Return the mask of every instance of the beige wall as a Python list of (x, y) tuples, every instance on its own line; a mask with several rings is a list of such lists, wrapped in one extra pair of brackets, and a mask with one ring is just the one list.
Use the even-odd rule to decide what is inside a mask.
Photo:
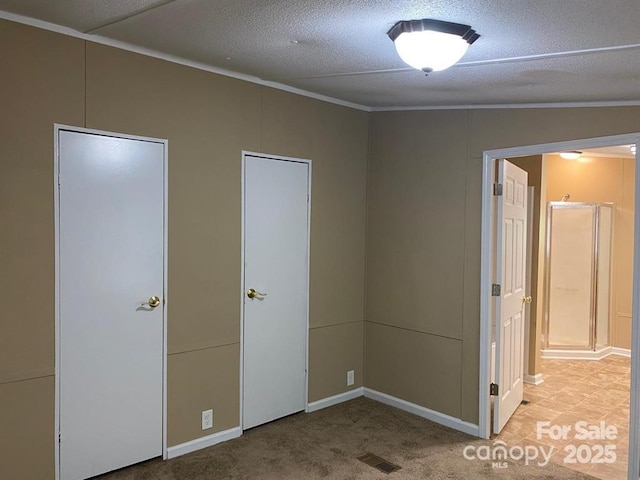
[[(53, 123), (57, 123), (169, 139), (169, 189), (168, 434), (170, 446), (239, 425), (240, 228), (241, 154), (242, 149), (312, 159), (312, 194), (309, 401), (347, 391), (345, 371), (355, 369), (356, 387), (363, 386), (363, 355), (364, 263), (368, 113), (335, 105), (5, 21), (0, 21), (0, 44), (12, 47), (0, 49), (2, 121), (0, 145), (0, 256), (0, 301), (3, 306), (0, 328), (0, 414), (0, 478), (54, 478), (54, 236), (53, 213)], [(200, 411), (214, 408), (214, 430), (200, 430)]]
[[(387, 394), (401, 396), (410, 394), (413, 402), (436, 410), (446, 404), (448, 414), (474, 423), (478, 422), (478, 391), (482, 153), (486, 150), (635, 132), (640, 131), (640, 107), (620, 107), (614, 108), (500, 109), (434, 111), (376, 112), (371, 115), (369, 197), (367, 242), (366, 351), (366, 385), (380, 388)], [(437, 382), (424, 389), (413, 385), (435, 377), (440, 378), (445, 375), (456, 386), (443, 388)], [(371, 368), (382, 360), (394, 358), (406, 360), (385, 364), (383, 371)], [(443, 360), (436, 358), (429, 351), (448, 351)], [(394, 331), (379, 342), (380, 328)], [(407, 353), (407, 345), (415, 345), (419, 353)]]
[(613, 258), (612, 267), (612, 317), (610, 325), (610, 341), (613, 346), (627, 349), (631, 348), (632, 275), (633, 249), (634, 176), (635, 159), (624, 158), (590, 157), (586, 155), (575, 161), (566, 160), (557, 155), (546, 155), (547, 201), (559, 201), (565, 193), (571, 193), (570, 201), (575, 202), (600, 203), (609, 202), (615, 203)]
[[(0, 445), (4, 452), (0, 478), (53, 478), (53, 305), (53, 122), (169, 139), (169, 444), (174, 445), (203, 435), (198, 423), (204, 405), (216, 410), (214, 432), (237, 425), (238, 412), (240, 240), (240, 151), (244, 149), (313, 159), (313, 199), (311, 253), (310, 401), (345, 391), (346, 369), (356, 369), (356, 387), (363, 385), (364, 364), (367, 386), (474, 423), (478, 415), (479, 305), (482, 151), (490, 149), (640, 131), (640, 108), (512, 109), (388, 112), (369, 114), (0, 20), (0, 38), (3, 69), (0, 161), (0, 253), (2, 260), (0, 298), (5, 311), (0, 321)], [(363, 314), (366, 246), (366, 324)]]
[(0, 478), (53, 479), (54, 451), (54, 248), (53, 189), (53, 122), (84, 125), (84, 43), (79, 40), (0, 21), (0, 64), (2, 68), (0, 88), (0, 233), (0, 357)]
[(467, 207), (467, 136), (461, 133), (468, 121), (468, 111), (444, 111), (438, 112), (373, 113), (370, 138), (369, 193), (367, 250), (366, 363), (366, 386), (460, 418), (462, 406), (461, 394), (463, 367), (468, 352), (464, 348), (464, 316), (470, 314), (462, 300), (466, 292), (465, 273), (469, 262), (465, 255), (465, 211)]

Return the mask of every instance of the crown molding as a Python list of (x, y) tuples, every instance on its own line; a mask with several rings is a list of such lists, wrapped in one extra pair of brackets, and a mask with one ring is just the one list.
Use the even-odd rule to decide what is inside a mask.
[(626, 100), (622, 101), (602, 101), (580, 102), (557, 102), (535, 103), (486, 104), (471, 104), (449, 105), (423, 106), (402, 106), (380, 107), (370, 107), (370, 111), (374, 112), (395, 111), (445, 110), (463, 110), (486, 109), (527, 109), (550, 108), (589, 108), (612, 107), (640, 106), (640, 100)]

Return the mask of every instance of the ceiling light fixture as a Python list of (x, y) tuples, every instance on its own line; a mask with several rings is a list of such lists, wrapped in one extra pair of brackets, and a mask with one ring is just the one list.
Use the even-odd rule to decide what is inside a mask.
[(398, 54), (404, 62), (416, 69), (421, 70), (428, 74), (433, 71), (440, 71), (448, 68), (460, 60), (467, 50), (468, 46), (475, 42), (480, 36), (468, 25), (454, 23), (430, 19), (399, 21), (386, 33), (394, 43)]
[(569, 160), (575, 160), (581, 157), (583, 152), (579, 151), (563, 151), (565, 152), (560, 152), (559, 155), (563, 158)]

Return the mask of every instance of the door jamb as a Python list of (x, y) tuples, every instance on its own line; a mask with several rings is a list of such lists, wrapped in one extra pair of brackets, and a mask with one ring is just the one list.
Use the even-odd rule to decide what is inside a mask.
[(60, 261), (59, 254), (60, 236), (59, 223), (60, 217), (59, 206), (59, 132), (66, 131), (156, 143), (163, 144), (163, 216), (163, 297), (164, 301), (163, 310), (162, 380), (162, 452), (163, 460), (167, 459), (167, 345), (168, 277), (168, 140), (106, 131), (54, 123), (54, 167), (53, 171), (54, 193), (54, 236), (55, 240), (54, 255), (54, 326), (55, 332), (54, 345), (55, 379), (54, 436), (54, 456), (55, 480), (60, 480), (60, 450), (59, 440), (60, 418), (60, 397), (59, 357), (60, 349), (60, 298), (59, 271)]
[[(491, 296), (492, 266), (495, 262), (493, 247), (495, 241), (492, 224), (495, 213), (495, 203), (492, 191), (493, 175), (495, 159), (548, 153), (560, 151), (632, 144), (640, 145), (640, 132), (627, 134), (498, 149), (483, 151), (482, 184), (481, 272), (480, 285), (480, 347), (479, 370), (479, 436), (486, 439), (490, 438), (491, 429), (490, 414), (490, 399), (488, 386), (490, 382), (490, 362), (492, 321), (491, 316), (493, 302)], [(634, 237), (633, 284), (631, 378), (630, 393), (631, 397), (628, 476), (629, 480), (639, 480), (638, 470), (640, 466), (640, 193), (634, 198)], [(640, 192), (640, 166), (636, 155), (635, 182), (635, 191)]]
[(305, 412), (309, 411), (308, 393), (309, 387), (309, 327), (310, 323), (309, 319), (310, 313), (309, 309), (310, 285), (310, 262), (311, 252), (310, 248), (311, 234), (311, 212), (312, 190), (312, 163), (311, 159), (306, 159), (261, 153), (243, 150), (241, 166), (241, 267), (240, 290), (240, 347), (239, 416), (239, 427), (243, 432), (244, 385), (244, 322), (245, 318), (244, 299), (245, 293), (244, 289), (245, 283), (245, 179), (246, 157), (250, 156), (276, 160), (308, 164), (308, 183), (307, 192), (308, 196), (307, 209), (307, 261), (306, 268), (307, 278), (306, 299), (305, 342), (304, 348), (305, 352), (305, 377), (304, 398)]

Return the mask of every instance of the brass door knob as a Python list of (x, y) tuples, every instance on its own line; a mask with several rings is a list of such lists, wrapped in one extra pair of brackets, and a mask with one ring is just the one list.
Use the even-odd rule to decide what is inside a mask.
[(267, 295), (268, 294), (259, 292), (252, 288), (250, 288), (247, 292), (247, 296), (251, 299), (258, 297), (263, 297)]
[(149, 298), (149, 301), (141, 304), (143, 306), (147, 306), (153, 308), (154, 308), (160, 305), (161, 300), (160, 299), (158, 296), (153, 296)]
[(530, 304), (532, 303), (532, 297), (530, 296), (524, 296), (522, 299), (523, 303)]

